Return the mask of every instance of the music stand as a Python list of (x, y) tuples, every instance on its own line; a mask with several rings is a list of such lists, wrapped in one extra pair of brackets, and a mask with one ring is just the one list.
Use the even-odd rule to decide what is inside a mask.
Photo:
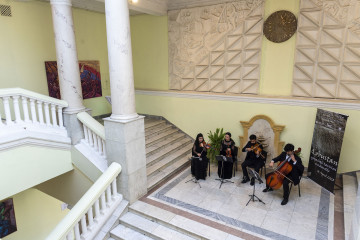
[[(186, 183), (190, 182), (190, 181), (198, 184), (201, 189), (201, 186), (199, 182), (196, 178), (195, 176), (193, 177), (189, 180), (184, 183)], [(196, 158), (199, 162), (200, 161), (200, 157), (196, 157), (194, 156), (188, 159), (191, 161), (194, 161)]]
[[(254, 170), (250, 168), (247, 168), (248, 172), (251, 178), (252, 177), (256, 178), (254, 179), (259, 181), (259, 184), (263, 183), (263, 182), (259, 174)], [(256, 185), (254, 182), (253, 189), (253, 194), (248, 196), (250, 196), (250, 198), (246, 205), (247, 206), (252, 199), (253, 202), (257, 201), (261, 202), (264, 204), (265, 204), (260, 198), (255, 195), (255, 185)], [(257, 200), (254, 199), (256, 198)]]
[[(227, 157), (222, 155), (217, 155), (216, 157), (215, 155), (217, 162), (218, 160), (218, 165), (220, 161), (222, 165), (221, 167), (221, 171), (220, 178), (218, 179), (214, 179), (220, 181), (221, 183), (219, 187), (219, 189), (220, 189), (223, 183), (235, 183), (231, 181), (223, 178), (224, 174), (224, 162), (233, 162), (232, 158), (231, 157)], [(232, 176), (232, 171), (231, 174)]]

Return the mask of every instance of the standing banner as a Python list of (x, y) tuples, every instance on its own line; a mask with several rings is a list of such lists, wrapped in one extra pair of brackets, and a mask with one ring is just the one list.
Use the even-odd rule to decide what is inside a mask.
[(348, 116), (341, 114), (320, 109), (317, 109), (314, 131), (312, 141), (308, 170), (308, 177), (315, 182), (324, 188), (333, 193), (339, 160), (346, 124)]

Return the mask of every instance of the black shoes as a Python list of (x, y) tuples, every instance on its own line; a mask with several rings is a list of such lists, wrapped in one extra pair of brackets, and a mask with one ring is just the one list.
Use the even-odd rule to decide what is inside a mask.
[(288, 203), (288, 199), (284, 198), (282, 202), (281, 201), (281, 205), (286, 205)]
[(262, 192), (270, 192), (274, 190), (271, 188), (266, 188), (262, 190), (264, 191)]
[(242, 183), (246, 183), (250, 181), (251, 180), (247, 177), (244, 177), (242, 181), (240, 182)]
[(252, 187), (255, 183), (255, 178), (251, 178), (250, 184)]

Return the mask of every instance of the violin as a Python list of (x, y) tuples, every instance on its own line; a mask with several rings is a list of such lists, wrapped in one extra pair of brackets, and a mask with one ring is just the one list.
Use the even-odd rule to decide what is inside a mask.
[(253, 151), (256, 155), (260, 155), (262, 150), (260, 147), (260, 144), (258, 143), (254, 144), (256, 145), (251, 146), (251, 151)]
[(226, 157), (232, 157), (232, 155), (231, 148), (227, 148), (226, 151)]
[[(274, 172), (271, 173), (266, 179), (266, 185), (270, 188), (274, 189), (278, 189), (282, 186), (284, 178), (286, 178), (292, 182), (291, 179), (287, 178), (286, 175), (288, 175), (292, 170), (292, 164), (290, 164), (287, 160), (283, 160), (285, 161), (280, 162)], [(294, 154), (297, 154), (301, 152), (301, 148), (298, 148), (298, 150), (294, 151)]]
[(200, 147), (206, 147), (204, 148), (209, 149), (210, 148), (210, 144), (208, 144), (204, 141), (203, 140), (200, 144)]

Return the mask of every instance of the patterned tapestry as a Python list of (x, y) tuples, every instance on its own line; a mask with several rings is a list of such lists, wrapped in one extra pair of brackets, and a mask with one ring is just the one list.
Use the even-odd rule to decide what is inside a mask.
[[(102, 96), (101, 79), (100, 70), (100, 66), (99, 61), (79, 61), (79, 65), (81, 84), (82, 89), (83, 99), (93, 98)], [(61, 99), (59, 81), (57, 66), (57, 61), (46, 61), (45, 64), (48, 85), (49, 95), (51, 97)]]
[(257, 94), (260, 75), (261, 52), (264, 0), (239, 0), (227, 3), (209, 6), (169, 11), (168, 14), (169, 60), (169, 88), (175, 90), (183, 90), (211, 92), (247, 93)]

